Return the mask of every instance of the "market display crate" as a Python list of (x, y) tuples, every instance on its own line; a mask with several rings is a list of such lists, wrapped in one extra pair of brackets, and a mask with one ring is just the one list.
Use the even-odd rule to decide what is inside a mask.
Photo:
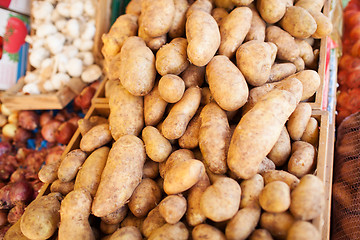
[[(31, 110), (54, 109), (62, 109), (77, 96), (86, 85), (80, 79), (74, 78), (71, 79), (69, 84), (54, 92), (39, 94), (24, 94), (19, 92), (25, 84), (24, 80), (21, 78), (14, 86), (3, 93), (1, 97), (2, 103), (11, 110)], [(94, 46), (92, 50), (95, 63), (101, 65), (102, 63), (103, 57), (101, 53), (102, 43), (101, 37), (103, 33), (107, 32), (110, 24), (111, 2), (110, 0), (94, 0), (97, 11), (96, 12), (95, 24), (96, 30), (94, 38)], [(27, 70), (33, 70), (33, 69), (28, 62)], [(34, 36), (34, 31), (32, 28), (30, 35)], [(31, 15), (31, 21), (34, 19)]]

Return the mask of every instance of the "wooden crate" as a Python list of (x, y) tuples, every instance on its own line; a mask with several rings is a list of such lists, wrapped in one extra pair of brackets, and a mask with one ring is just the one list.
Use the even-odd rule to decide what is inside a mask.
[[(25, 84), (22, 78), (19, 80), (16, 85), (4, 92), (1, 97), (2, 103), (11, 110), (32, 110), (55, 109), (62, 109), (72, 100), (76, 97), (87, 84), (84, 83), (79, 79), (73, 77), (67, 87), (66, 85), (56, 92), (34, 95), (25, 95), (19, 92)], [(110, 23), (110, 18), (111, 8), (110, 10), (111, 0), (93, 0), (96, 4), (97, 13), (96, 14), (96, 32), (94, 38), (93, 54), (96, 63), (102, 65), (102, 53), (101, 55), (102, 42), (101, 38), (102, 34), (108, 31)], [(28, 61), (28, 70), (33, 70)], [(30, 34), (34, 36), (34, 30), (32, 29)]]

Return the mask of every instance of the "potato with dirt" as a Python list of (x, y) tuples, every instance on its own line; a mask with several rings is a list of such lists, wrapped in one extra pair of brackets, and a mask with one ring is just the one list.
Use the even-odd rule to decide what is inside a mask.
[[(264, 20), (262, 19), (257, 10), (253, 4), (252, 4), (248, 7), (250, 8), (252, 12), (252, 16), (251, 25), (249, 30), (245, 38), (245, 41), (257, 40), (261, 41), (265, 41), (265, 34), (266, 24)], [(236, 1), (238, 0), (234, 0), (232, 1)]]
[(279, 137), (279, 138), (267, 156), (268, 158), (272, 160), (277, 167), (279, 167), (285, 164), (288, 160), (291, 154), (291, 142), (289, 134), (285, 126), (283, 128)]
[(175, 224), (181, 220), (185, 213), (187, 208), (187, 202), (185, 198), (180, 194), (178, 195), (170, 195), (163, 199), (159, 204), (159, 209), (160, 215), (164, 218), (167, 223), (171, 224)]
[(179, 76), (171, 74), (166, 74), (159, 80), (159, 84), (158, 86), (160, 95), (162, 99), (169, 103), (175, 103), (179, 101), (183, 96), (185, 89), (185, 84), (184, 82)]
[(103, 146), (110, 142), (112, 139), (109, 123), (105, 123), (96, 126), (90, 129), (82, 138), (80, 142), (80, 149), (86, 152), (91, 152), (98, 148)]
[(155, 230), (161, 227), (167, 223), (160, 213), (159, 208), (157, 205), (153, 210), (151, 210), (145, 219), (142, 225), (141, 231), (144, 236), (148, 238), (154, 230)]
[(202, 109), (201, 107), (200, 107), (194, 117), (191, 119), (183, 136), (178, 139), (179, 146), (182, 148), (189, 149), (193, 149), (199, 146), (199, 134), (201, 123), (200, 113)]
[(259, 196), (264, 187), (264, 181), (263, 177), (259, 174), (255, 174), (252, 178), (245, 180), (240, 183), (241, 191), (241, 197), (240, 208), (245, 208), (251, 206), (259, 206)]
[(86, 153), (82, 151), (79, 149), (75, 149), (66, 154), (66, 155), (62, 161), (58, 169), (58, 177), (60, 181), (64, 182), (68, 182), (72, 181), (75, 177), (78, 171), (86, 159)]
[(301, 140), (309, 143), (313, 145), (314, 146), (318, 146), (319, 142), (319, 125), (317, 120), (313, 117), (311, 117), (309, 121), (301, 138)]
[(192, 231), (192, 239), (195, 240), (205, 240), (209, 239), (224, 240), (226, 239), (224, 234), (218, 229), (217, 228), (207, 224), (198, 224)]
[(300, 140), (304, 133), (307, 125), (310, 119), (312, 112), (312, 111), (311, 107), (309, 103), (299, 103), (295, 110), (289, 118), (288, 122), (287, 123), (287, 129), (292, 140), (296, 141)]
[(285, 239), (290, 240), (303, 240), (308, 239), (319, 240), (321, 239), (321, 235), (317, 228), (312, 224), (310, 222), (304, 221), (296, 221), (291, 227), (288, 232), (287, 238)]
[(192, 64), (190, 64), (181, 74), (180, 76), (183, 80), (185, 84), (185, 87), (188, 88), (194, 86), (196, 86), (201, 87), (204, 81), (205, 77), (205, 67), (199, 67)]
[(294, 217), (287, 211), (286, 212), (280, 213), (273, 213), (263, 212), (260, 219), (260, 224), (261, 228), (265, 229), (276, 239), (286, 239), (287, 234), (290, 228), (293, 224), (295, 221)]
[(283, 79), (292, 75), (296, 73), (296, 66), (292, 63), (275, 63), (271, 68), (269, 78), (270, 79), (266, 82), (268, 83), (281, 81)]
[(158, 129), (152, 126), (148, 126), (143, 129), (142, 134), (142, 138), (145, 144), (146, 153), (149, 157), (152, 160), (156, 162), (162, 162), (166, 160), (171, 153), (172, 152), (172, 148), (171, 144), (166, 138), (162, 136)]
[(281, 181), (285, 183), (289, 186), (291, 191), (297, 186), (300, 181), (296, 176), (288, 172), (281, 170), (270, 170), (268, 171), (267, 171), (262, 174), (265, 184), (267, 184), (274, 181)]
[(305, 71), (301, 71), (289, 77), (294, 77), (301, 81), (301, 82), (303, 85), (303, 92), (302, 96), (301, 101), (305, 100), (313, 96), (318, 89), (319, 89), (321, 80), (319, 75), (316, 71), (312, 70), (303, 70)]
[(107, 224), (112, 225), (118, 224), (124, 220), (128, 212), (128, 206), (124, 205), (126, 206), (124, 206), (109, 214), (101, 218), (101, 221)]
[(187, 0), (174, 0), (175, 9), (175, 13), (172, 24), (168, 33), (170, 37), (174, 39), (174, 38), (181, 37), (183, 36), (185, 32), (186, 14), (187, 11), (189, 7), (189, 4)]
[(264, 189), (261, 192), (259, 196), (259, 201), (260, 205), (265, 211), (273, 213), (279, 213), (284, 212), (289, 208), (290, 204), (290, 187), (285, 183), (281, 181), (274, 181), (265, 185)]
[(289, 160), (288, 165), (288, 171), (299, 178), (303, 177), (304, 175), (312, 173), (315, 169), (317, 156), (316, 155), (316, 150), (314, 146), (309, 143), (301, 141), (297, 141), (292, 144), (292, 154)]
[(74, 181), (66, 182), (62, 182), (58, 179), (51, 184), (50, 189), (51, 192), (56, 192), (60, 193), (64, 196), (65, 196), (69, 193), (74, 190)]
[(147, 126), (154, 126), (158, 124), (161, 120), (165, 112), (166, 107), (168, 103), (164, 100), (161, 98), (160, 93), (158, 88), (158, 84), (156, 84), (150, 93), (145, 96), (143, 105), (144, 109), (144, 114), (143, 112), (145, 124)]
[(116, 232), (113, 233), (109, 239), (110, 240), (142, 240), (142, 237), (140, 232), (136, 227), (132, 226), (126, 226), (128, 227), (123, 227), (119, 228)]
[(281, 20), (285, 14), (286, 13), (287, 5), (287, 1), (283, 0), (258, 0), (257, 3), (257, 8), (261, 16), (267, 23), (272, 24), (277, 22)]

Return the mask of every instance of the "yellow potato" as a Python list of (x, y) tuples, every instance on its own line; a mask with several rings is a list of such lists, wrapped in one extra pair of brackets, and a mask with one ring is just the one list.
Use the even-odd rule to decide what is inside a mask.
[(299, 39), (295, 39), (295, 41), (298, 46), (300, 50), (300, 55), (299, 55), (303, 60), (307, 68), (314, 69), (317, 67), (318, 63), (318, 59), (314, 53), (312, 47), (307, 41)]
[(249, 240), (273, 240), (273, 239), (270, 233), (265, 229), (256, 229), (250, 236)]
[(265, 184), (267, 184), (274, 181), (282, 181), (287, 184), (290, 188), (290, 190), (292, 190), (297, 186), (300, 181), (297, 177), (290, 173), (285, 171), (279, 170), (270, 170), (268, 171), (267, 171), (262, 174)]
[(114, 232), (109, 239), (110, 240), (126, 240), (130, 239), (133, 240), (142, 240), (142, 237), (140, 232), (136, 227), (130, 226), (126, 226), (128, 227), (123, 227)]
[(148, 238), (154, 230), (155, 230), (161, 227), (166, 224), (166, 222), (164, 218), (161, 215), (159, 211), (159, 207), (158, 206), (151, 210), (143, 222), (141, 231), (144, 236)]
[(287, 235), (287, 233), (290, 228), (295, 221), (294, 217), (288, 212), (278, 213), (273, 213), (263, 212), (260, 219), (260, 224), (261, 228), (265, 229), (270, 232), (272, 236), (276, 239), (280, 239), (285, 240)]
[(172, 151), (172, 147), (170, 142), (160, 134), (159, 130), (154, 127), (150, 126), (148, 126), (143, 129), (142, 134), (142, 138), (145, 144), (145, 146), (146, 152), (150, 159), (151, 159), (156, 162), (161, 162), (166, 160)]
[(141, 1), (143, 0), (131, 0), (126, 7), (125, 12), (126, 14), (130, 14), (138, 16), (140, 16), (141, 12)]
[(309, 143), (313, 145), (314, 146), (318, 146), (319, 142), (319, 126), (317, 121), (315, 118), (311, 117), (309, 121), (301, 138), (301, 140)]
[(159, 84), (159, 92), (162, 99), (169, 103), (175, 103), (179, 101), (183, 96), (185, 89), (185, 84), (183, 80), (179, 77), (176, 75), (170, 74), (166, 74), (160, 79)]
[[(78, 128), (82, 136), (83, 136), (92, 128), (97, 125), (105, 123), (108, 123), (108, 120), (103, 117), (97, 116), (92, 116), (88, 119), (82, 119), (78, 120)], [(105, 88), (105, 97), (107, 98), (110, 96), (106, 94), (107, 93), (111, 92), (110, 91), (110, 89), (107, 90), (106, 88), (112, 88), (116, 83), (117, 85), (118, 80), (108, 80), (106, 83)]]
[(185, 32), (186, 14), (187, 11), (189, 7), (189, 4), (187, 0), (174, 0), (175, 8), (175, 13), (173, 21), (169, 31), (169, 36), (174, 39), (174, 38), (181, 37), (183, 36)]
[(201, 87), (204, 81), (205, 75), (205, 67), (199, 67), (192, 64), (190, 64), (181, 74), (181, 78), (182, 78), (185, 84), (185, 87), (188, 88), (194, 86), (196, 86)]
[(296, 6), (301, 7), (308, 10), (316, 11), (320, 12), (324, 5), (325, 1), (326, 0), (298, 0), (295, 5)]
[(44, 183), (51, 183), (55, 181), (57, 179), (58, 175), (58, 169), (60, 165), (61, 161), (61, 159), (58, 159), (58, 160), (52, 163), (44, 165), (40, 170), (38, 174), (39, 180), (43, 182)]
[(225, 18), (229, 15), (229, 14), (226, 9), (222, 8), (214, 8), (213, 10), (212, 8), (211, 14), (213, 18), (214, 18), (218, 25), (220, 28), (220, 26)]
[(284, 212), (289, 208), (290, 204), (290, 190), (289, 186), (285, 183), (281, 181), (274, 181), (265, 185), (264, 189), (261, 192), (259, 196), (259, 202), (262, 208), (266, 211), (272, 213), (279, 213)]
[[(258, 40), (263, 42), (265, 39), (265, 34), (266, 24), (259, 14), (254, 5), (252, 4), (249, 6), (252, 12), (252, 16), (251, 25), (249, 30), (245, 38), (245, 41)], [(248, 2), (253, 0), (233, 0), (233, 2), (237, 1), (238, 2), (243, 2), (247, 1)], [(246, 5), (248, 4), (244, 4), (242, 5)]]
[(119, 223), (123, 221), (125, 218), (128, 212), (128, 208), (126, 204), (125, 206), (124, 206), (109, 214), (101, 218), (101, 222), (102, 221), (107, 224), (114, 225)]
[(254, 0), (232, 0), (233, 3), (237, 6), (246, 6), (251, 4)]
[(205, 240), (209, 239), (220, 240), (226, 240), (225, 236), (221, 231), (214, 227), (210, 225), (206, 224), (198, 224), (192, 231), (192, 239), (195, 240)]
[(308, 103), (299, 103), (295, 110), (289, 118), (288, 122), (287, 123), (287, 128), (290, 136), (292, 140), (296, 141), (300, 140), (304, 133), (307, 125), (310, 119), (312, 112), (311, 105)]
[(278, 64), (274, 64), (271, 68), (269, 79), (266, 83), (277, 82), (283, 79), (296, 73), (296, 66), (292, 63), (276, 63)]
[(333, 29), (333, 26), (330, 18), (326, 16), (322, 13), (318, 11), (314, 11), (308, 10), (309, 12), (316, 22), (317, 26), (317, 28), (315, 32), (311, 37), (315, 38), (316, 39), (320, 39), (330, 35)]
[(320, 85), (320, 81), (321, 81), (319, 74), (316, 71), (312, 70), (306, 70), (299, 72), (289, 77), (294, 77), (301, 81), (303, 85), (303, 92), (301, 100), (302, 101), (307, 99), (314, 95), (315, 93), (318, 89)]
[(66, 154), (66, 155), (63, 160), (62, 160), (58, 170), (58, 178), (63, 182), (68, 182), (72, 181), (75, 177), (78, 171), (86, 159), (86, 153), (82, 151), (79, 149), (75, 149)]
[(186, 18), (189, 18), (191, 14), (196, 11), (202, 11), (207, 13), (210, 14), (213, 7), (212, 4), (212, 2), (208, 0), (197, 0), (190, 6), (186, 14)]
[(144, 40), (146, 44), (150, 49), (154, 51), (158, 50), (165, 44), (166, 44), (167, 39), (167, 35), (165, 34), (162, 35), (157, 37), (152, 37), (147, 34), (144, 29), (143, 18), (144, 15), (143, 14), (139, 16), (139, 21), (138, 19), (139, 24), (138, 35), (140, 37)]
[(80, 142), (80, 149), (86, 152), (91, 152), (95, 150), (95, 149), (103, 146), (110, 142), (112, 139), (111, 132), (109, 128), (109, 124), (108, 123), (104, 123), (96, 126), (90, 129), (82, 138)]
[(190, 159), (194, 159), (194, 155), (192, 151), (185, 149), (180, 149), (175, 151), (169, 156), (169, 157), (167, 160), (159, 164), (159, 172), (161, 177), (163, 178), (165, 177), (165, 173), (169, 171), (174, 165), (180, 162), (182, 162)]
[(189, 236), (189, 233), (184, 223), (180, 222), (179, 222), (175, 224), (168, 224), (168, 223), (157, 229), (152, 232), (148, 239), (151, 240), (161, 240), (172, 239), (183, 240), (187, 240)]
[(287, 6), (287, 5), (285, 0), (258, 0), (257, 3), (257, 8), (261, 16), (267, 23), (272, 24), (277, 22), (281, 19), (282, 19), (285, 14)]
[(321, 235), (317, 228), (312, 224), (306, 221), (296, 221), (291, 227), (288, 232), (288, 234), (286, 239), (289, 240), (305, 240), (310, 239), (315, 240), (319, 240), (321, 239)]
[(20, 240), (29, 240), (29, 238), (25, 237), (20, 228), (20, 221), (18, 221), (8, 229), (5, 234), (4, 239), (5, 240), (15, 240), (13, 239)]
[(268, 158), (272, 160), (277, 167), (279, 167), (285, 164), (289, 158), (291, 153), (291, 143), (289, 134), (285, 126), (283, 128), (279, 137), (272, 149), (267, 156)]
[(313, 145), (310, 144), (306, 142), (301, 141), (297, 141), (292, 144), (292, 154), (289, 160), (288, 165), (288, 171), (296, 176), (300, 178), (307, 174), (311, 173), (314, 171), (316, 163), (316, 150)]
[(264, 181), (263, 177), (259, 174), (256, 174), (251, 178), (247, 180), (242, 181), (240, 185), (241, 189), (241, 199), (240, 208), (244, 208), (256, 205), (259, 206), (259, 196), (261, 192), (264, 187)]
[(130, 211), (129, 213), (126, 217), (121, 223), (120, 226), (121, 228), (128, 227), (130, 226), (135, 227), (140, 231), (142, 228), (143, 223), (144, 219), (145, 218), (138, 218), (134, 216)]
[(167, 102), (162, 99), (159, 92), (158, 85), (156, 84), (150, 93), (145, 96), (144, 99), (144, 115), (145, 125), (148, 126), (153, 126), (158, 124), (161, 120), (165, 112), (166, 106), (167, 106)]
[(185, 132), (183, 136), (179, 138), (178, 142), (180, 147), (183, 148), (188, 149), (192, 149), (198, 147), (199, 141), (199, 132), (201, 123), (200, 114), (202, 107), (200, 107), (195, 115), (190, 121)]
[(56, 192), (60, 193), (64, 196), (65, 196), (70, 192), (74, 190), (74, 183), (73, 181), (67, 182), (62, 182), (58, 179), (51, 184), (50, 189), (51, 192)]
[(165, 220), (167, 223), (171, 224), (175, 224), (180, 221), (180, 220), (184, 215), (186, 211), (187, 207), (187, 202), (185, 198), (181, 195), (169, 195), (161, 201), (159, 205), (159, 211), (161, 215)]

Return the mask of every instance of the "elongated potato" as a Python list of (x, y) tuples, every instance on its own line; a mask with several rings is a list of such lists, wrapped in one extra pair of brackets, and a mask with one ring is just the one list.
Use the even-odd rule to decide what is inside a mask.
[(260, 218), (261, 210), (258, 206), (250, 206), (252, 207), (247, 207), (243, 208), (236, 213), (236, 214), (228, 223), (225, 231), (226, 239), (233, 240), (243, 240), (247, 239), (254, 230)]
[(301, 140), (309, 143), (313, 145), (313, 146), (317, 146), (319, 143), (319, 126), (317, 121), (315, 118), (311, 117), (309, 121), (301, 138)]
[(121, 222), (120, 226), (121, 228), (131, 226), (135, 227), (140, 231), (142, 228), (143, 222), (145, 218), (138, 218), (134, 216), (131, 212), (129, 212), (125, 219)]
[(232, 0), (233, 3), (237, 6), (247, 6), (251, 4), (254, 0)]
[(296, 221), (291, 227), (288, 232), (288, 234), (286, 239), (289, 240), (304, 240), (308, 239), (319, 240), (321, 239), (321, 235), (320, 233), (314, 225), (306, 221)]
[(308, 10), (311, 15), (314, 19), (317, 25), (317, 27), (315, 33), (310, 36), (316, 39), (320, 39), (330, 35), (333, 29), (333, 26), (330, 18), (326, 16), (322, 13), (319, 11), (314, 11)]
[(249, 207), (255, 205), (255, 206), (259, 206), (259, 196), (261, 192), (264, 187), (264, 181), (263, 177), (259, 174), (255, 174), (252, 178), (242, 181), (240, 185), (241, 189), (241, 199), (240, 208), (244, 208)]
[(139, 22), (138, 36), (142, 38), (150, 49), (154, 51), (158, 50), (165, 44), (166, 44), (167, 39), (167, 35), (165, 34), (162, 35), (157, 37), (152, 37), (147, 34), (144, 29), (143, 18), (144, 15), (140, 15), (139, 18), (138, 22)]
[(289, 208), (290, 204), (290, 190), (289, 186), (285, 183), (281, 181), (275, 181), (268, 183), (261, 192), (259, 196), (259, 201), (260, 205), (265, 211), (273, 213), (277, 213), (284, 212)]
[(188, 124), (191, 119), (195, 114), (200, 104), (201, 92), (200, 88), (196, 87), (191, 87), (186, 90), (181, 100), (175, 104), (164, 121), (162, 127), (162, 133), (166, 138), (171, 140), (180, 138), (185, 132)]
[(265, 184), (267, 184), (274, 181), (281, 181), (287, 184), (290, 188), (290, 190), (292, 190), (297, 186), (300, 181), (296, 176), (288, 172), (280, 170), (271, 170), (267, 171), (262, 174)]
[(140, 232), (137, 227), (131, 226), (126, 226), (128, 227), (123, 227), (118, 229), (117, 231), (112, 234), (109, 240), (142, 240), (142, 237)]
[(226, 240), (225, 235), (218, 229), (217, 228), (207, 224), (198, 224), (192, 231), (192, 239), (195, 240), (205, 240), (209, 239), (220, 240)]
[(61, 195), (58, 193), (53, 193), (41, 197), (31, 203), (27, 206), (25, 211), (21, 218), (20, 223), (21, 232), (27, 237), (31, 239), (47, 239), (51, 237), (57, 229), (60, 221), (60, 212), (59, 214)]
[(61, 159), (58, 159), (58, 160), (52, 163), (44, 165), (40, 170), (38, 174), (39, 179), (44, 183), (51, 183), (55, 181), (57, 179), (58, 175), (58, 169), (60, 165), (61, 161)]
[(267, 23), (272, 24), (277, 22), (282, 19), (285, 14), (287, 5), (285, 0), (258, 0), (257, 3), (257, 8), (261, 16)]
[(244, 40), (246, 36), (249, 31), (251, 24), (252, 14), (251, 10), (247, 7), (239, 7), (231, 11), (229, 15), (225, 18), (220, 26), (221, 44), (220, 42), (219, 53), (220, 55), (224, 55), (230, 58), (232, 58), (237, 50)]
[[(245, 38), (245, 41), (258, 40), (263, 42), (264, 40), (265, 42), (265, 34), (266, 24), (262, 18), (260, 16), (254, 5), (250, 4), (252, 5), (249, 6), (252, 12), (252, 16), (251, 25), (249, 30)], [(235, 1), (239, 1), (237, 0), (233, 0), (233, 2)], [(243, 2), (245, 1), (239, 0)]]
[(305, 131), (307, 125), (310, 119), (312, 112), (312, 111), (311, 107), (309, 103), (299, 103), (295, 110), (289, 118), (288, 122), (287, 123), (287, 127), (289, 134), (292, 139), (296, 141), (300, 139)]
[(212, 4), (212, 2), (208, 0), (198, 0), (191, 4), (191, 5), (188, 10), (186, 14), (186, 18), (189, 18), (192, 13), (196, 11), (202, 11), (206, 13), (210, 14), (213, 7)]
[(141, 131), (143, 127), (144, 123), (143, 115), (144, 110), (143, 105), (144, 105), (143, 98), (141, 97), (134, 96), (128, 92), (125, 88), (119, 84), (114, 87), (113, 94), (110, 95), (109, 102), (110, 111), (109, 118), (109, 122), (111, 134), (114, 139), (117, 140), (122, 136), (129, 134), (137, 136)]
[(238, 183), (234, 180), (230, 178), (226, 177), (222, 177), (215, 181), (215, 183), (207, 188), (201, 197), (200, 207), (205, 216), (215, 222), (220, 222), (231, 219), (237, 212), (239, 208), (240, 202), (241, 193), (241, 189)]
[(160, 202), (159, 207), (159, 211), (161, 215), (165, 220), (166, 222), (170, 224), (174, 224), (180, 221), (180, 220), (184, 215), (186, 211), (187, 207), (187, 202), (185, 198), (181, 195), (169, 195)]
[[(211, 61), (206, 68), (206, 73), (211, 93), (215, 100), (221, 108), (227, 111), (234, 111), (238, 109), (243, 106), (246, 102), (248, 97), (249, 91), (245, 79), (243, 75), (240, 71), (227, 57), (223, 56), (215, 56)], [(227, 79), (227, 81), (223, 81), (223, 79)]]
[(143, 172), (143, 178), (149, 178), (154, 179), (158, 177), (159, 175), (159, 163), (153, 161), (149, 159), (147, 159), (144, 165)]
[(189, 59), (191, 63), (199, 67), (207, 65), (214, 56), (218, 49), (220, 45), (220, 34), (218, 26), (216, 22), (213, 17), (209, 14), (205, 12), (201, 11), (194, 11), (188, 18), (186, 22), (186, 35), (188, 42), (187, 54)]
[(108, 155), (110, 149), (107, 147), (103, 147), (94, 151), (85, 161), (78, 173), (75, 181), (74, 190), (83, 188), (89, 191), (92, 197), (95, 196), (96, 191), (98, 187), (100, 181), (101, 175), (106, 163)]
[(271, 68), (269, 79), (266, 83), (277, 82), (296, 73), (296, 66), (292, 63), (277, 63), (279, 64), (274, 64)]
[(94, 240), (95, 238), (88, 219), (89, 218), (92, 200), (90, 193), (83, 189), (73, 191), (67, 195), (64, 199), (61, 204), (60, 211), (60, 224), (58, 234), (58, 239), (60, 240), (75, 239)]
[(58, 179), (51, 184), (50, 189), (51, 192), (58, 192), (65, 196), (70, 192), (74, 190), (74, 183), (73, 181), (67, 182), (62, 182)]
[(120, 62), (119, 66), (120, 80), (125, 89), (135, 96), (144, 96), (150, 92), (154, 85), (156, 75), (155, 62), (155, 57), (153, 53), (146, 45), (144, 41), (140, 37), (134, 36), (130, 37), (125, 41), (120, 53)]
[[(232, 137), (229, 149), (227, 161), (229, 168), (233, 172), (239, 177), (245, 179), (249, 179), (257, 173), (260, 163), (271, 150), (279, 137), (282, 129), (287, 119), (295, 109), (296, 105), (296, 100), (294, 96), (287, 91), (275, 89), (261, 98), (259, 102), (257, 102), (253, 108), (242, 117)], [(262, 134), (265, 132), (270, 134)]]
[(159, 92), (162, 99), (169, 103), (175, 103), (179, 101), (183, 96), (185, 89), (185, 84), (184, 82), (179, 76), (171, 74), (166, 74), (160, 79), (159, 84)]
[(186, 14), (187, 11), (189, 7), (189, 4), (187, 0), (174, 0), (175, 8), (175, 13), (173, 21), (169, 31), (169, 36), (174, 39), (174, 38), (181, 37), (183, 36), (185, 32)]
[(172, 153), (171, 154), (167, 160), (159, 164), (159, 172), (161, 177), (163, 178), (165, 177), (165, 173), (169, 171), (174, 165), (180, 162), (182, 162), (190, 159), (194, 159), (194, 155), (193, 152), (187, 149), (181, 149), (177, 150)]
[(150, 93), (145, 96), (144, 99), (144, 115), (145, 125), (148, 126), (153, 126), (158, 124), (161, 120), (165, 112), (166, 106), (167, 106), (167, 102), (162, 99), (159, 92), (158, 85), (156, 84)]
[(291, 143), (289, 134), (285, 126), (283, 128), (279, 137), (279, 138), (267, 156), (268, 158), (272, 160), (277, 167), (279, 167), (285, 164), (289, 158), (291, 153)]
[(291, 75), (301, 81), (303, 85), (303, 94), (301, 100), (305, 100), (309, 98), (314, 95), (314, 94), (318, 89), (320, 85), (320, 81), (321, 81), (319, 74), (316, 71), (312, 70), (306, 70), (299, 72), (294, 75)]
[(189, 65), (187, 58), (187, 39), (178, 37), (174, 39), (168, 44), (162, 46), (156, 54), (156, 60), (155, 62), (158, 73), (163, 76), (167, 74), (171, 74), (178, 75), (186, 69)]
[(111, 132), (109, 128), (109, 124), (105, 123), (106, 124), (101, 124), (94, 127), (89, 130), (83, 137), (80, 142), (80, 149), (86, 152), (91, 152), (95, 150), (95, 149), (103, 146), (108, 143), (112, 140)]
[(301, 141), (297, 141), (292, 144), (292, 154), (289, 160), (288, 165), (288, 171), (296, 176), (300, 178), (307, 174), (312, 173), (312, 171), (314, 171), (316, 163), (316, 150), (313, 145), (310, 144), (306, 142)]
[(303, 60), (307, 68), (314, 69), (316, 68), (318, 63), (317, 61), (318, 59), (314, 53), (312, 47), (307, 41), (299, 39), (295, 39), (295, 41), (298, 46), (300, 50), (300, 55), (299, 55)]
[(130, 211), (134, 214), (135, 217), (141, 218), (146, 216), (150, 210), (152, 210), (161, 200), (161, 191), (155, 181), (149, 178), (144, 178), (140, 183), (135, 189), (131, 196), (129, 200), (128, 206)]
[(141, 1), (143, 0), (131, 0), (126, 7), (125, 12), (127, 14), (131, 14), (137, 16), (139, 16), (141, 13)]
[(267, 42), (263, 42), (256, 40), (252, 40), (241, 45), (238, 49), (236, 53), (237, 66), (240, 70), (248, 83), (254, 86), (260, 86), (266, 83), (270, 77), (271, 67), (274, 62), (274, 52), (276, 56), (277, 48), (275, 44)]
[(250, 236), (249, 240), (273, 240), (273, 239), (270, 233), (265, 229), (256, 229)]
[(201, 87), (204, 81), (205, 75), (205, 67), (199, 67), (192, 64), (190, 64), (181, 74), (181, 78), (182, 78), (185, 84), (185, 87), (188, 88), (194, 86), (196, 86)]
[(103, 221), (101, 221), (100, 224), (100, 229), (102, 233), (107, 234), (112, 234), (119, 228), (119, 224), (108, 224)]
[(278, 213), (271, 213), (265, 212), (261, 214), (260, 222), (260, 226), (270, 232), (272, 236), (276, 239), (281, 239), (285, 240), (287, 235), (287, 233), (290, 228), (295, 221), (294, 217), (288, 212)]
[(216, 103), (208, 103), (203, 109), (200, 114), (201, 124), (199, 132), (199, 147), (204, 158), (205, 163), (208, 165), (209, 170), (216, 174), (222, 174), (226, 173), (227, 169), (226, 159), (230, 138), (230, 129), (229, 125), (225, 111), (220, 108)]
[(168, 224), (168, 223), (157, 229), (152, 232), (148, 239), (151, 240), (163, 240), (170, 239), (187, 240), (189, 236), (189, 233), (184, 223), (180, 222), (179, 222), (175, 224)]
[(166, 160), (172, 151), (172, 147), (170, 142), (160, 134), (159, 130), (154, 127), (150, 126), (148, 126), (143, 129), (142, 134), (142, 138), (145, 144), (145, 146), (146, 152), (150, 159), (151, 159), (156, 162), (161, 162)]
[(292, 6), (287, 8), (286, 12), (280, 23), (283, 29), (287, 31), (289, 33), (294, 37), (302, 39), (307, 38), (314, 34), (317, 28), (317, 25), (315, 20), (309, 12), (303, 8), (295, 6)]
[(86, 159), (86, 153), (80, 150), (80, 149), (76, 149), (67, 153), (63, 160), (62, 160), (58, 170), (58, 178), (63, 182), (68, 182), (72, 181), (75, 177), (79, 169), (82, 165)]
[(92, 211), (95, 216), (103, 217), (113, 212), (123, 206), (131, 196), (136, 187), (141, 181), (143, 165), (144, 165), (146, 158), (144, 143), (138, 138), (129, 134), (118, 139), (113, 145), (109, 153), (107, 163), (103, 171), (100, 183), (92, 205)]
[[(82, 119), (78, 120), (78, 128), (82, 136), (83, 136), (92, 128), (97, 125), (105, 123), (108, 123), (108, 120), (103, 117), (97, 116), (93, 116), (88, 119)], [(106, 97), (108, 97), (110, 96), (106, 94), (110, 92), (111, 92), (113, 84), (114, 86), (119, 81), (115, 80), (110, 80), (105, 83), (108, 84), (105, 87), (105, 93)], [(108, 85), (111, 89), (106, 90), (106, 89)]]
[(22, 232), (20, 228), (20, 221), (18, 221), (8, 229), (5, 234), (4, 239), (5, 240), (15, 240), (13, 239), (20, 240), (29, 240), (29, 238), (25, 237), (25, 236)]
[(155, 230), (161, 227), (167, 223), (160, 213), (159, 208), (158, 206), (151, 210), (145, 219), (142, 226), (142, 230), (141, 231), (144, 236), (148, 238), (154, 230)]
[(213, 10), (212, 8), (211, 14), (213, 18), (214, 18), (218, 25), (220, 28), (220, 26), (225, 18), (230, 14), (225, 10), (227, 9), (221, 8), (214, 8)]
[(320, 12), (324, 5), (325, 1), (326, 0), (300, 0), (296, 2), (295, 6), (301, 7), (305, 9), (315, 11)]
[(191, 120), (188, 125), (186, 130), (183, 136), (179, 138), (178, 142), (180, 147), (183, 148), (188, 149), (192, 149), (198, 147), (199, 141), (199, 132), (201, 124), (200, 113), (202, 109), (201, 107), (200, 107), (195, 115)]
[(142, 0), (141, 13), (143, 16), (144, 31), (151, 37), (158, 37), (162, 35), (167, 33), (170, 29), (172, 25), (175, 14), (175, 5), (173, 0), (161, 0), (155, 2), (151, 0)]
[(125, 218), (128, 212), (128, 206), (126, 205), (109, 214), (101, 218), (101, 222), (102, 221), (107, 224), (112, 225), (118, 224), (118, 223), (122, 222)]

